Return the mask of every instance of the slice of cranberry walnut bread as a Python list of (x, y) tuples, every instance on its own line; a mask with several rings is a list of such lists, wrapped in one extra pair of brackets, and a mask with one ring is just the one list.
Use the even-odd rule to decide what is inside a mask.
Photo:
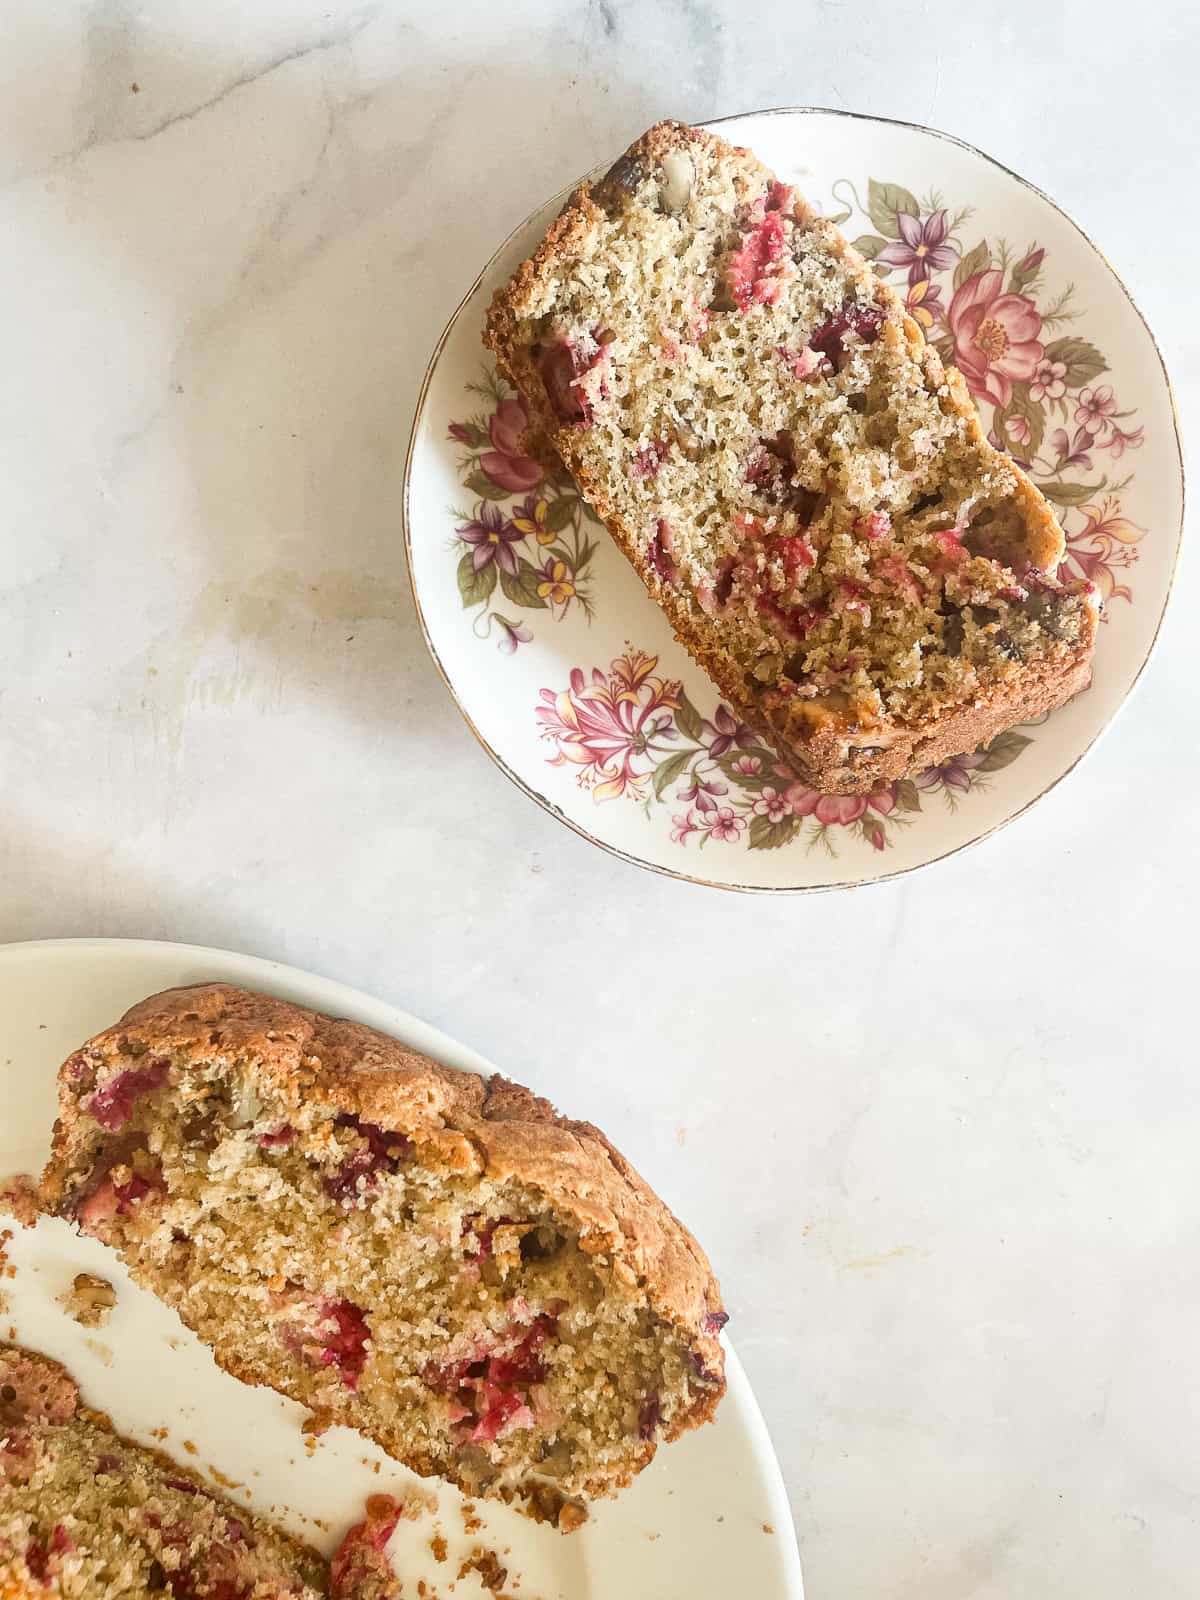
[(149, 998), (71, 1057), (60, 1071), (60, 1112), (42, 1203), (118, 1249), (136, 1277), (173, 1306), (235, 1376), (281, 1390), (325, 1420), (355, 1427), (420, 1474), (438, 1474), (471, 1493), (505, 1498), (568, 1529), (584, 1520), (579, 1502), (623, 1487), (665, 1441), (710, 1418), (724, 1390), (719, 1290), (700, 1247), (595, 1127), (567, 1120), (519, 1085), (448, 1069), (367, 1028), (223, 985), (206, 985)]
[[(898, 299), (835, 229), (746, 151), (683, 124), (661, 123), (640, 138), (601, 181), (578, 188), (538, 249), (493, 300), (484, 339), (526, 401), (536, 430), (547, 435), (688, 649), (732, 703), (818, 788), (856, 793), (974, 748), (1006, 727), (1056, 707), (1087, 684), (1098, 611), (1092, 586), (1055, 580), (1065, 540), (1045, 499), (1019, 468), (987, 443), (960, 374), (944, 367)], [(980, 324), (978, 342), (1004, 338), (998, 324)]]
[(0, 1600), (119, 1600), (315, 1600), (329, 1593), (328, 1567), (316, 1554), (210, 1489), (197, 1475), (115, 1434), (105, 1418), (81, 1405), (76, 1385), (64, 1369), (46, 1357), (11, 1346), (0, 1346)]

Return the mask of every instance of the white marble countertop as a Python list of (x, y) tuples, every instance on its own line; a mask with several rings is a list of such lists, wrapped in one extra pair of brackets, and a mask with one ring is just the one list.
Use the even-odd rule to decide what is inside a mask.
[(1187, 557), (1170, 618), (1134, 704), (1073, 779), (988, 845), (893, 886), (813, 899), (741, 899), (657, 878), (603, 855), (527, 803), (468, 736), (424, 653), (407, 591), (399, 528), (400, 477), (412, 405), (434, 335), (497, 240), (540, 200), (664, 113), (694, 119), (779, 103), (824, 103), (928, 122), (969, 139), (1049, 190), (1108, 251), (1161, 336), (1186, 418), (1200, 398), (1200, 337), (1179, 283), (1200, 249), (1191, 160), (1200, 143), (1200, 20), (1183, 8), (897, 1), (890, 7), (693, 0), (334, 5), (331, 0), (19, 1), (7, 10), (0, 74), (0, 541), (0, 939), (100, 933), (196, 940), (270, 955), (361, 985), (422, 1014), (611, 1132), (695, 1227), (714, 1256), (790, 1487), (812, 1599), (1179, 1595), (1193, 1590), (1200, 1526), (1200, 1399), (1193, 1368), (1200, 1303), (1200, 1074), (1193, 1011), (1200, 875), (1197, 584)]

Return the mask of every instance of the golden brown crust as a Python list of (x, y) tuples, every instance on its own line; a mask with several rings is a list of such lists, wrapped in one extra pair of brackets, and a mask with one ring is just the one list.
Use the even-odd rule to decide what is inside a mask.
[[(636, 141), (602, 180), (577, 186), (535, 252), (493, 296), (483, 340), (528, 406), (532, 433), (548, 441), (672, 625), (675, 636), (746, 722), (779, 748), (813, 787), (831, 793), (861, 793), (977, 747), (1004, 729), (1051, 711), (1088, 685), (1099, 613), (1091, 606), (1086, 634), (1069, 660), (1032, 666), (968, 703), (911, 724), (892, 719), (861, 727), (852, 718), (815, 724), (804, 702), (774, 690), (748, 695), (743, 671), (714, 644), (688, 604), (645, 558), (639, 531), (628, 525), (580, 454), (578, 429), (561, 421), (550, 405), (534, 359), (518, 332), (522, 311), (540, 283), (553, 276), (604, 213), (606, 203), (619, 195), (623, 169), (647, 168), (672, 151), (703, 143), (736, 161), (749, 178), (771, 176), (748, 150), (731, 146), (707, 131), (676, 122), (661, 122)], [(946, 368), (900, 300), (831, 224), (817, 221), (831, 248), (890, 316), (882, 336), (904, 338), (945, 410), (964, 419), (971, 441), (1014, 473), (1027, 533), (1029, 564), (1048, 573), (1061, 561), (1065, 539), (1048, 501), (1017, 464), (990, 447), (964, 380), (955, 368)], [(815, 215), (802, 199), (795, 200), (797, 215), (810, 222)]]
[[(315, 1099), (411, 1138), (425, 1164), (445, 1171), (530, 1185), (577, 1225), (583, 1250), (609, 1258), (625, 1291), (685, 1334), (714, 1380), (698, 1409), (680, 1420), (685, 1428), (708, 1419), (724, 1391), (723, 1354), (713, 1326), (724, 1320), (719, 1288), (702, 1248), (597, 1128), (558, 1115), (548, 1101), (498, 1075), (487, 1078), (447, 1067), (360, 1023), (332, 1018), (266, 995), (216, 983), (165, 991), (134, 1006), (116, 1025), (93, 1038), (77, 1054), (96, 1064), (144, 1049), (198, 1063), (226, 1060), (253, 1061), (288, 1104)], [(87, 1137), (79, 1123), (67, 1062), (60, 1077), (60, 1115), (55, 1127), (52, 1155), (41, 1181), (46, 1209), (58, 1209), (72, 1174), (77, 1141)]]

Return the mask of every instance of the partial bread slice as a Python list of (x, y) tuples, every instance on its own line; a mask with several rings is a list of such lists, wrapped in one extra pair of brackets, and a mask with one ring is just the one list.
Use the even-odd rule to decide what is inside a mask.
[(370, 1029), (217, 983), (149, 998), (67, 1060), (60, 1073), (60, 1114), (42, 1202), (117, 1248), (137, 1278), (175, 1308), (230, 1372), (251, 1383), (268, 1384), (308, 1406), (320, 1420), (352, 1425), (420, 1474), (443, 1476), (469, 1493), (501, 1497), (569, 1529), (584, 1520), (579, 1502), (623, 1487), (665, 1441), (710, 1418), (724, 1390), (720, 1293), (701, 1248), (594, 1126), (558, 1117), (547, 1103), (512, 1082), (451, 1070)]
[[(330, 1592), (328, 1567), (318, 1555), (214, 1491), (194, 1473), (114, 1433), (106, 1417), (81, 1405), (75, 1383), (62, 1366), (37, 1353), (0, 1345), (0, 1600), (189, 1600), (318, 1600)], [(368, 1600), (366, 1589), (334, 1589), (347, 1600)], [(399, 1596), (398, 1587), (376, 1589), (378, 1600)]]
[(1065, 541), (1049, 505), (1025, 474), (986, 441), (961, 375), (943, 365), (895, 294), (836, 230), (749, 154), (702, 130), (662, 122), (637, 141), (601, 182), (578, 188), (538, 249), (493, 300), (484, 339), (527, 403), (534, 429), (549, 439), (686, 646), (742, 716), (774, 742), (799, 775), (826, 792), (859, 793), (972, 749), (1014, 723), (1047, 712), (1087, 685), (1099, 611), (1093, 586), (1056, 581)]

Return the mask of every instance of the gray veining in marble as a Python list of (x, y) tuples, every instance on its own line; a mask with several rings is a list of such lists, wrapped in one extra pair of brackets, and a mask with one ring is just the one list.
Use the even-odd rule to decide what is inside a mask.
[(1046, 188), (1106, 247), (1162, 335), (1186, 422), (1198, 399), (1200, 339), (1182, 278), (1200, 254), (1191, 154), (1200, 146), (1200, 21), (1185, 7), (1005, 4), (629, 0), (334, 4), (331, 0), (66, 0), (8, 6), (0, 71), (0, 415), (0, 939), (100, 932), (196, 940), (276, 956), (361, 985), (423, 1014), (610, 1131), (704, 1237), (726, 1284), (736, 1338), (783, 1460), (813, 1600), (1010, 1600), (1193, 1594), (1200, 1535), (1200, 1390), (1193, 1373), (1200, 1300), (1200, 1085), (1193, 1007), (1200, 866), (1197, 584), (1186, 559), (1173, 613), (1134, 705), (1073, 780), (988, 846), (892, 887), (806, 901), (724, 897), (640, 873), (594, 850), (522, 799), (469, 738), (427, 659), (413, 620), (398, 530), (402, 463), (412, 405), (435, 334), (496, 242), (529, 210), (662, 114), (702, 118), (781, 103), (819, 103), (932, 123), (972, 141)]

